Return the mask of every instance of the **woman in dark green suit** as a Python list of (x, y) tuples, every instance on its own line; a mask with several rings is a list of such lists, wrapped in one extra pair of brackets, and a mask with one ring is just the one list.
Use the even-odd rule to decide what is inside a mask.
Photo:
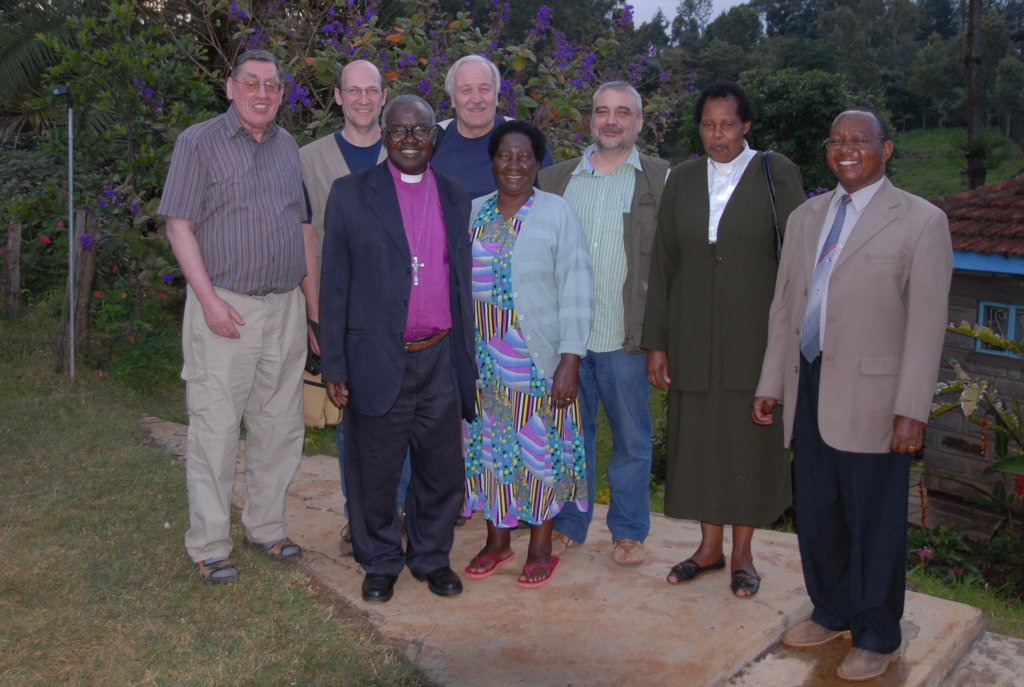
[[(702, 92), (693, 116), (707, 155), (675, 166), (669, 177), (659, 212), (659, 224), (653, 251), (643, 341), (648, 353), (648, 382), (669, 392), (669, 439), (665, 505), (666, 516), (700, 520), (702, 541), (691, 557), (672, 567), (667, 580), (674, 585), (726, 566), (723, 548), (724, 524), (732, 524), (731, 589), (739, 597), (756, 595), (761, 581), (754, 566), (751, 544), (755, 526), (771, 524), (792, 502), (789, 457), (783, 450), (780, 423), (767, 427), (755, 426), (748, 407), (758, 381), (766, 340), (768, 315), (775, 283), (777, 237), (770, 193), (762, 163), (764, 153), (753, 151), (744, 140), (751, 127), (752, 109), (747, 94), (735, 82), (719, 81)], [(805, 200), (798, 168), (786, 158), (775, 153), (769, 157), (780, 233), (791, 211)]]

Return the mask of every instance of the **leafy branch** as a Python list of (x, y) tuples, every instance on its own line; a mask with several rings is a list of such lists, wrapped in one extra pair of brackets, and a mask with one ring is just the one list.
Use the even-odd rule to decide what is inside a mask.
[[(971, 375), (955, 360), (949, 360), (955, 374), (954, 379), (936, 384), (936, 398), (954, 396), (952, 400), (939, 400), (933, 405), (931, 414), (933, 418), (958, 408), (968, 420), (980, 426), (982, 435), (981, 452), (984, 457), (987, 451), (987, 428), (993, 429), (995, 462), (984, 469), (983, 474), (1014, 476), (1014, 489), (1008, 491), (1003, 480), (996, 482), (986, 500), (1004, 514), (1004, 524), (1012, 531), (1014, 518), (1024, 518), (1024, 436), (1022, 432), (1020, 403), (1016, 395), (1011, 395), (1008, 401), (1003, 400), (996, 389), (994, 380)], [(993, 347), (1024, 357), (1024, 344), (996, 334), (991, 328), (964, 321), (959, 325), (948, 325), (947, 331), (964, 335)], [(985, 492), (976, 485), (946, 472), (923, 468), (925, 472), (969, 486), (977, 491)]]

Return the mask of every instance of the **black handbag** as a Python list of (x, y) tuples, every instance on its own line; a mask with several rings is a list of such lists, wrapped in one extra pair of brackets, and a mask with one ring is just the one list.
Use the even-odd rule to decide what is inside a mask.
[(778, 220), (776, 206), (776, 196), (774, 187), (770, 161), (772, 150), (766, 150), (762, 157), (762, 164), (763, 174), (768, 187), (771, 202), (773, 218), (773, 223), (775, 235), (775, 253), (776, 261), (780, 262), (782, 247), (782, 235)]

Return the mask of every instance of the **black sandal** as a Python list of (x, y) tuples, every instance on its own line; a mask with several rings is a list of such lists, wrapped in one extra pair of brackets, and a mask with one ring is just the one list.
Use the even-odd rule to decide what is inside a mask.
[(675, 575), (675, 582), (671, 579), (667, 578), (668, 584), (678, 584), (682, 582), (686, 582), (694, 579), (705, 572), (722, 569), (726, 566), (724, 555), (717, 562), (704, 566), (699, 565), (694, 559), (690, 558), (675, 565), (670, 570), (670, 575)]
[[(739, 598), (750, 598), (758, 593), (761, 579), (756, 572), (751, 572), (741, 569), (732, 573), (730, 586), (733, 594)], [(743, 595), (738, 593), (741, 589), (747, 592)]]

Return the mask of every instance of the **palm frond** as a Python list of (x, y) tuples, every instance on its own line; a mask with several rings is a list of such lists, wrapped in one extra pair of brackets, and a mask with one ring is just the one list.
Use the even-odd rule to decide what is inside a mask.
[(61, 34), (67, 30), (66, 17), (80, 15), (94, 15), (104, 11), (105, 3), (94, 0), (46, 0), (31, 2), (18, 2), (0, 10), (0, 107), (7, 108), (28, 90), (38, 83), (46, 69), (55, 62), (51, 51), (37, 38), (38, 34), (47, 33)]

